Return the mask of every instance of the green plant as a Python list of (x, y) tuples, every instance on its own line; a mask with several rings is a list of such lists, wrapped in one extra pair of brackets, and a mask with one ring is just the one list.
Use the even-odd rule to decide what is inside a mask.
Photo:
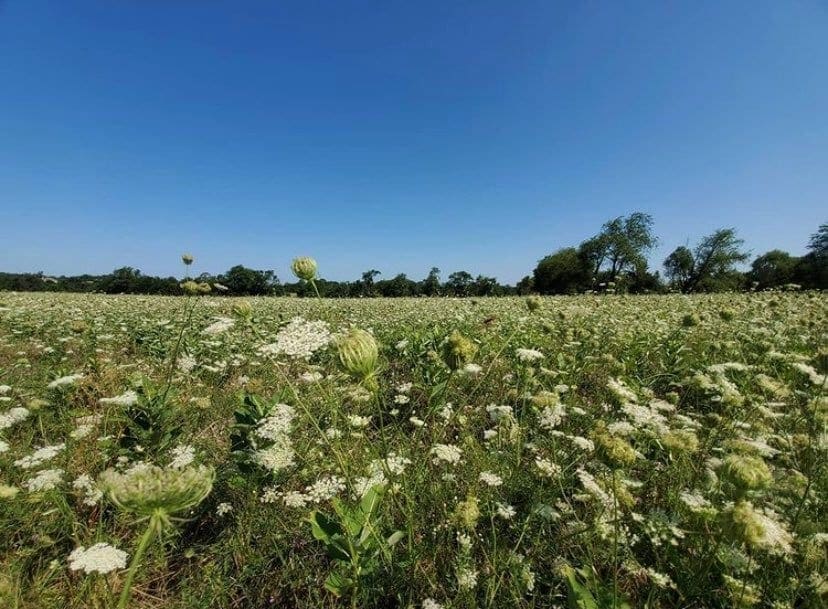
[(368, 490), (357, 506), (350, 507), (335, 498), (333, 502), (336, 518), (319, 511), (313, 511), (308, 518), (314, 538), (324, 543), (329, 556), (335, 561), (334, 571), (330, 573), (325, 582), (325, 588), (338, 597), (350, 594), (353, 608), (357, 606), (358, 595), (364, 584), (364, 578), (375, 572), (380, 563), (381, 554), (390, 557), (390, 549), (404, 536), (400, 530), (385, 538), (376, 523), (376, 513), (384, 491), (384, 486), (377, 485)]

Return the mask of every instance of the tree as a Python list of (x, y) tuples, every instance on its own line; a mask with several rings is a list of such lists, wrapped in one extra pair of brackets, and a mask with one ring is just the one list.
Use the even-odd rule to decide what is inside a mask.
[(807, 288), (816, 289), (828, 289), (828, 223), (821, 225), (816, 233), (811, 236), (807, 254), (800, 259), (795, 275), (796, 282)]
[(474, 280), (471, 286), (471, 292), (476, 296), (491, 296), (497, 294), (500, 286), (495, 278), (481, 275), (478, 275)]
[(582, 256), (574, 247), (560, 249), (554, 253), (540, 260), (533, 273), (533, 288), (538, 292), (544, 294), (576, 293), (588, 287), (590, 283), (590, 270), (589, 261)]
[(381, 274), (380, 270), (372, 269), (362, 273), (361, 285), (362, 287), (362, 295), (366, 296), (370, 296), (374, 295), (374, 279)]
[(453, 296), (468, 296), (470, 292), (470, 287), (474, 277), (469, 273), (465, 271), (458, 271), (450, 274), (445, 286)]
[(606, 266), (606, 279), (614, 282), (621, 272), (640, 272), (647, 270), (646, 254), (657, 244), (657, 239), (653, 234), (653, 219), (648, 213), (636, 212), (627, 217), (620, 216), (605, 223), (600, 233), (582, 243), (579, 249), (581, 256), (589, 262), (589, 269), (594, 280), (597, 281), (602, 268)]
[(420, 288), (421, 293), (427, 296), (435, 296), (439, 294), (440, 290), (440, 269), (436, 267), (432, 267), (427, 277), (422, 282)]
[(774, 249), (756, 258), (752, 263), (749, 275), (750, 280), (756, 282), (761, 289), (779, 287), (794, 282), (799, 259), (782, 250)]
[(749, 257), (748, 253), (741, 250), (744, 241), (737, 236), (734, 228), (717, 229), (712, 234), (701, 239), (693, 252), (682, 246), (673, 251), (664, 262), (666, 272), (673, 282), (682, 292), (709, 291), (718, 291), (740, 287), (743, 277), (735, 268), (736, 264), (745, 262)]
[(694, 269), (694, 256), (691, 250), (685, 246), (678, 246), (664, 261), (665, 272), (671, 284), (676, 287), (684, 291), (685, 286), (689, 285)]
[(278, 284), (278, 279), (272, 270), (263, 271), (251, 269), (240, 265), (236, 265), (227, 271), (224, 275), (220, 276), (220, 283), (228, 288), (228, 292), (233, 295), (263, 295), (272, 294), (275, 288)]

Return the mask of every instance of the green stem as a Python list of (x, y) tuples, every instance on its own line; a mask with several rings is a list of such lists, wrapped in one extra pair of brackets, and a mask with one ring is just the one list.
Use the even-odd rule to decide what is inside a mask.
[(131, 589), (136, 572), (146, 551), (156, 534), (161, 532), (163, 515), (161, 511), (157, 510), (151, 516), (147, 527), (140, 541), (129, 567), (127, 577), (124, 586), (118, 602), (117, 609), (126, 609), (129, 600)]
[(310, 282), (312, 286), (313, 287), (317, 298), (321, 300), (321, 297), (316, 284), (315, 280), (311, 279)]

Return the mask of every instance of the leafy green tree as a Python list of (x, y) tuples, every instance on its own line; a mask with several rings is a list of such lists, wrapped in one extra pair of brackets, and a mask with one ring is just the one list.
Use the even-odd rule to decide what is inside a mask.
[(590, 286), (590, 271), (589, 262), (573, 247), (561, 249), (554, 253), (540, 260), (533, 273), (533, 286), (535, 291), (544, 294), (566, 294), (576, 293), (585, 289)]
[(606, 279), (614, 282), (622, 272), (630, 272), (647, 268), (646, 255), (657, 243), (657, 239), (653, 234), (653, 219), (648, 213), (636, 212), (626, 217), (620, 216), (605, 223), (600, 233), (582, 243), (578, 252), (589, 264), (589, 270), (594, 280), (598, 281), (602, 268), (605, 269)]
[(447, 290), (454, 296), (469, 296), (471, 291), (471, 285), (473, 281), (473, 276), (469, 273), (465, 271), (458, 271), (450, 274), (446, 286)]
[(682, 246), (673, 251), (664, 262), (666, 272), (673, 282), (674, 286), (686, 293), (700, 291), (718, 291), (740, 288), (744, 277), (735, 268), (737, 264), (745, 262), (750, 255), (742, 250), (744, 241), (737, 237), (735, 229), (731, 228), (720, 229), (701, 239), (693, 252)]
[(420, 293), (426, 296), (437, 296), (440, 292), (440, 269), (436, 267), (432, 267), (427, 277), (422, 282), (420, 286)]
[(781, 250), (774, 249), (756, 258), (752, 263), (749, 279), (757, 283), (759, 288), (770, 288), (779, 287), (795, 281), (797, 268), (800, 262), (799, 258), (792, 256), (788, 253)]
[(363, 296), (371, 296), (375, 295), (374, 285), (376, 277), (377, 277), (381, 274), (380, 270), (372, 269), (362, 273), (361, 283)]
[(220, 277), (220, 283), (227, 287), (230, 294), (235, 295), (268, 295), (273, 293), (274, 289), (278, 284), (278, 279), (272, 270), (263, 271), (251, 269), (237, 264)]

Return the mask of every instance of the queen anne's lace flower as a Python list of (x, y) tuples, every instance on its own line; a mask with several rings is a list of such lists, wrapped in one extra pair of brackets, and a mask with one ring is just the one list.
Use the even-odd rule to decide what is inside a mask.
[(93, 573), (107, 574), (112, 571), (125, 568), (126, 565), (127, 553), (107, 543), (98, 543), (88, 548), (81, 546), (72, 551), (69, 556), (69, 568), (74, 571), (81, 570), (88, 574)]

